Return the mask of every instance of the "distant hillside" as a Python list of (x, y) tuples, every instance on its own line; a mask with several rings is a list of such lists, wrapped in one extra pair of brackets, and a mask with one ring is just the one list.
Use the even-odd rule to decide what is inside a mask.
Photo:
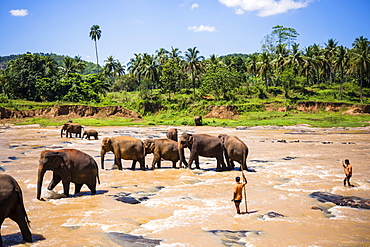
[[(8, 62), (15, 59), (19, 58), (23, 54), (13, 55), (14, 54), (7, 56), (0, 56), (0, 69), (5, 69)], [(86, 63), (86, 67), (83, 73), (84, 74), (89, 74), (98, 73), (98, 69), (96, 64), (94, 63), (85, 61)], [(59, 55), (51, 53), (37, 53), (38, 55), (43, 56), (49, 56), (53, 58), (57, 63), (58, 65), (62, 65), (62, 61), (64, 57), (67, 57), (64, 55)]]

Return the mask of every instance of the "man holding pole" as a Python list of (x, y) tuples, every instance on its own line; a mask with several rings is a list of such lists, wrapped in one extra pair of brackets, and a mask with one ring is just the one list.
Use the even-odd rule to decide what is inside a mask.
[(344, 164), (342, 160), (342, 163), (344, 168), (345, 176), (344, 182), (344, 186), (346, 186), (346, 182), (348, 182), (348, 186), (352, 187), (352, 185), (350, 183), (350, 179), (352, 176), (352, 166), (347, 158), (346, 160), (345, 158)]
[[(243, 198), (243, 188), (245, 191), (245, 188), (244, 188), (247, 183), (247, 179), (245, 177), (243, 171), (242, 174), (244, 181), (242, 184), (240, 181), (240, 177), (237, 177), (235, 178), (236, 182), (234, 186), (233, 199), (230, 201), (234, 201), (236, 209), (238, 214), (241, 214), (240, 209), (240, 205)], [(247, 203), (246, 206), (246, 213), (248, 213), (247, 210)], [(245, 199), (245, 204), (246, 202), (246, 197)]]

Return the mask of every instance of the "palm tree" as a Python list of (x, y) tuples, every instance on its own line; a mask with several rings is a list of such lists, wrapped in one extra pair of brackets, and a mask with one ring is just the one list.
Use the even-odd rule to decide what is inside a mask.
[(258, 53), (252, 53), (254, 54), (250, 54), (245, 63), (245, 67), (246, 67), (248, 73), (253, 74), (251, 75), (256, 76), (258, 72), (258, 60), (259, 56)]
[(195, 100), (195, 89), (196, 85), (195, 84), (195, 80), (198, 75), (199, 78), (199, 73), (203, 71), (202, 60), (203, 62), (204, 58), (203, 56), (199, 56), (200, 51), (195, 47), (191, 48), (187, 48), (189, 49), (185, 52), (186, 68), (190, 73), (193, 87), (193, 96)]
[(81, 73), (83, 73), (84, 69), (85, 69), (86, 65), (85, 61), (82, 60), (81, 56), (75, 56), (74, 58), (75, 62), (75, 66), (77, 70)]
[(347, 67), (349, 59), (348, 53), (348, 49), (346, 47), (340, 46), (336, 48), (338, 49), (337, 50), (335, 56), (334, 67), (340, 70), (340, 79), (341, 77), (340, 84), (340, 99), (342, 99), (343, 86), (344, 80), (344, 72), (346, 67)]
[(352, 51), (353, 53), (353, 57), (351, 66), (350, 71), (354, 73), (357, 73), (359, 77), (360, 91), (360, 99), (361, 103), (363, 103), (362, 94), (363, 83), (363, 79), (366, 75), (366, 74), (370, 72), (370, 43), (367, 38), (360, 36), (360, 37), (355, 39), (354, 43), (352, 45), (353, 47)]
[(98, 58), (97, 43), (97, 39), (98, 41), (101, 37), (101, 31), (99, 25), (93, 25), (90, 29), (89, 38), (90, 36), (93, 41), (94, 39), (95, 45), (96, 55), (98, 70), (99, 68)]
[(181, 53), (181, 51), (177, 48), (173, 48), (171, 45), (171, 51), (169, 53), (169, 57), (170, 59), (174, 59), (178, 62), (184, 58), (180, 55)]
[(111, 55), (107, 58), (108, 59), (103, 61), (106, 62), (106, 63), (104, 67), (104, 72), (106, 75), (110, 77), (114, 77), (114, 71), (116, 70), (117, 66), (118, 60), (115, 59), (113, 55)]
[(155, 58), (158, 62), (159, 64), (163, 64), (168, 60), (168, 56), (169, 52), (165, 49), (163, 48), (158, 49), (160, 50), (156, 50), (156, 54)]
[(77, 71), (76, 64), (76, 60), (74, 58), (68, 57), (64, 57), (62, 61), (63, 65), (59, 68), (64, 72), (64, 75), (68, 75), (70, 73), (76, 73)]
[(114, 75), (119, 77), (120, 76), (125, 74), (125, 65), (122, 65), (120, 61), (117, 60), (116, 69), (115, 67)]
[(131, 58), (127, 65), (128, 65), (128, 69), (129, 73), (137, 77), (138, 83), (141, 84), (142, 74), (142, 70), (143, 58), (142, 54), (134, 54), (135, 58)]
[(258, 64), (259, 65), (258, 72), (262, 77), (265, 82), (266, 90), (268, 89), (269, 83), (269, 75), (271, 74), (272, 70), (271, 60), (271, 56), (269, 53), (265, 52), (264, 52), (260, 54), (259, 60), (260, 60)]
[(144, 53), (143, 57), (142, 72), (143, 76), (148, 79), (152, 81), (155, 85), (153, 86), (152, 84), (151, 89), (153, 89), (153, 87), (159, 84), (160, 72), (160, 67), (155, 58), (155, 57), (150, 55), (146, 53)]
[(295, 43), (294, 43), (292, 47), (292, 50), (288, 57), (286, 59), (286, 63), (285, 61), (284, 65), (290, 65), (293, 69), (294, 75), (297, 76), (298, 74), (299, 69), (304, 62), (304, 59), (301, 52), (299, 48), (299, 44)]
[(335, 41), (335, 39), (329, 39), (327, 43), (325, 43), (325, 47), (326, 46), (323, 51), (324, 51), (324, 56), (325, 56), (329, 72), (329, 79), (330, 83), (332, 83), (334, 78), (333, 77), (333, 64), (338, 42)]

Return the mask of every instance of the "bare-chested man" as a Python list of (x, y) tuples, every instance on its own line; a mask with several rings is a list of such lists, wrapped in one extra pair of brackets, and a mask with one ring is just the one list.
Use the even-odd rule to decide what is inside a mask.
[(243, 178), (245, 182), (241, 183), (240, 181), (240, 177), (237, 177), (235, 178), (236, 182), (234, 186), (233, 199), (230, 201), (234, 201), (236, 209), (238, 214), (241, 214), (240, 209), (240, 205), (243, 198), (242, 192), (244, 187), (247, 183), (247, 179), (245, 177), (243, 173)]
[(350, 183), (350, 179), (352, 176), (352, 166), (349, 161), (350, 160), (346, 159), (345, 160), (343, 164), (345, 175), (346, 176), (344, 180), (344, 186), (346, 186), (346, 182), (348, 182), (348, 186), (353, 186)]

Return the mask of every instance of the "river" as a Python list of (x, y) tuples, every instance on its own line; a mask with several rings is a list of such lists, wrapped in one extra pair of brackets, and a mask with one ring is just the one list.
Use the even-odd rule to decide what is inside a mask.
[[(129, 135), (143, 140), (147, 138), (164, 138), (166, 131), (172, 126), (134, 127), (92, 127), (99, 131), (99, 140), (82, 140), (78, 138), (60, 138), (60, 127), (16, 126), (3, 126), (0, 130), (0, 172), (5, 172), (13, 176), (22, 187), (25, 206), (30, 220), (34, 243), (23, 244), (18, 225), (6, 218), (1, 230), (5, 245), (32, 246), (179, 246), (370, 246), (370, 210), (339, 206), (332, 203), (323, 203), (309, 196), (312, 192), (321, 191), (347, 196), (356, 196), (370, 199), (370, 129), (316, 129), (303, 126), (279, 128), (268, 127), (238, 128), (178, 126), (179, 133), (206, 133), (216, 136), (221, 133), (237, 136), (249, 146), (248, 167), (251, 171), (246, 174), (248, 180), (247, 197), (248, 214), (237, 215), (232, 201), (232, 189), (235, 177), (242, 175), (239, 170), (216, 172), (216, 159), (201, 157), (200, 170), (172, 169), (172, 162), (162, 160), (162, 169), (143, 171), (100, 169), (100, 142), (106, 136)], [(87, 153), (97, 160), (101, 184), (97, 186), (97, 195), (91, 196), (88, 188), (83, 185), (81, 194), (65, 198), (61, 197), (63, 189), (61, 183), (51, 192), (46, 189), (51, 179), (51, 171), (47, 172), (44, 179), (42, 195), (47, 201), (36, 200), (36, 191), (38, 160), (43, 149), (75, 148)], [(348, 158), (353, 166), (352, 188), (343, 186), (344, 173), (341, 162)], [(106, 169), (113, 165), (113, 154), (109, 152), (106, 156)], [(151, 168), (152, 154), (146, 156), (146, 164)], [(123, 161), (123, 168), (129, 168), (132, 161)], [(273, 213), (282, 217), (268, 217)], [(75, 188), (71, 184), (71, 195)], [(188, 160), (189, 154), (188, 150), (185, 155)], [(240, 206), (245, 212), (245, 204)]]

